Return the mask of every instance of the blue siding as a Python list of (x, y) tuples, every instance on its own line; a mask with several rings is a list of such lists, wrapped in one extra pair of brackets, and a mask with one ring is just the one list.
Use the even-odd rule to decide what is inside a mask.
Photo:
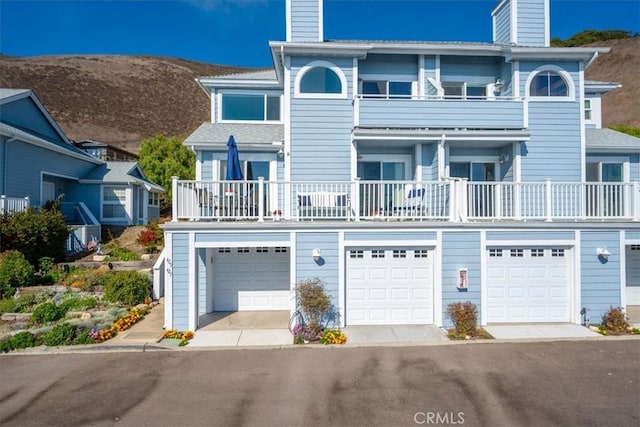
[(435, 241), (437, 237), (435, 232), (396, 232), (372, 231), (370, 232), (363, 232), (359, 233), (353, 232), (346, 232), (344, 236), (345, 242), (346, 244), (350, 241), (371, 241), (378, 242), (385, 241), (383, 242), (400, 241), (416, 241), (416, 244), (421, 244), (422, 241), (428, 240)]
[[(338, 269), (339, 257), (344, 255), (338, 253), (338, 234), (334, 232), (327, 233), (298, 233), (296, 236), (296, 283), (300, 281), (317, 277), (321, 278), (325, 283), (325, 288), (331, 299), (331, 303), (338, 308)], [(314, 248), (320, 249), (322, 255), (321, 262), (317, 263), (314, 261), (311, 255)]]
[[(294, 58), (292, 62), (291, 90), (293, 94), (297, 74), (303, 66), (307, 65), (315, 60), (327, 60), (341, 68), (347, 78), (347, 99), (298, 98), (292, 97), (291, 102), (291, 143), (290, 152), (292, 180), (349, 180), (351, 176), (351, 133), (353, 126), (353, 110), (351, 98), (353, 94), (352, 71), (352, 61), (348, 59), (318, 58)], [(331, 170), (326, 168), (326, 164), (332, 164)]]
[(318, 0), (291, 0), (291, 41), (298, 42), (315, 42), (320, 41), (319, 37), (320, 33), (320, 17), (322, 12), (319, 7), (323, 4)]
[(188, 329), (189, 298), (188, 293), (189, 269), (188, 243), (189, 241), (188, 234), (184, 233), (172, 233), (172, 249), (171, 254), (172, 264), (172, 294), (173, 304), (172, 311), (173, 321), (172, 328), (184, 331)]
[(422, 158), (420, 162), (422, 166), (422, 176), (417, 178), (427, 181), (437, 180), (438, 175), (437, 144), (422, 144)]
[(400, 81), (417, 81), (418, 77), (418, 58), (414, 55), (394, 55), (372, 54), (365, 59), (359, 62), (359, 78), (366, 80), (380, 79), (383, 80), (392, 80), (397, 79)]
[[(625, 255), (619, 253), (619, 233), (615, 231), (583, 231), (582, 235), (581, 254), (581, 307), (586, 307), (589, 323), (600, 323), (603, 314), (611, 307), (619, 307), (621, 303), (621, 295), (620, 258)], [(612, 253), (606, 262), (600, 261), (596, 255), (597, 248), (604, 246)]]
[(473, 101), (448, 99), (442, 100), (396, 99), (389, 100), (381, 99), (361, 99), (360, 104), (360, 125), (364, 127), (417, 128), (461, 128), (465, 127), (479, 129), (520, 129), (524, 127), (523, 105), (522, 101), (506, 100), (479, 100)]
[(42, 171), (53, 174), (77, 179), (82, 177), (97, 165), (82, 160), (73, 158), (33, 145), (16, 140), (6, 144), (5, 152), (6, 156), (5, 171), (6, 180), (5, 185), (5, 191), (8, 196), (21, 197), (30, 196), (32, 205), (40, 205), (41, 175)]
[(518, 0), (517, 7), (517, 21), (518, 25), (517, 44), (521, 46), (545, 46), (545, 2), (549, 0)]
[(435, 79), (436, 75), (436, 61), (434, 56), (425, 56), (424, 61), (424, 82), (423, 82), (425, 89), (425, 94), (432, 96), (437, 95), (437, 91), (431, 84), (428, 80), (429, 77)]
[(441, 81), (462, 82), (484, 84), (494, 83), (500, 71), (500, 66), (496, 59), (491, 57), (475, 57), (471, 56), (465, 57), (442, 56), (441, 61)]
[(7, 178), (6, 173), (6, 168), (3, 163), (5, 156), (5, 152), (7, 144), (6, 138), (0, 135), (0, 166), (3, 166), (0, 169), (0, 195), (6, 195), (5, 183)]
[(63, 201), (68, 202), (83, 202), (95, 217), (100, 220), (101, 199), (100, 198), (100, 185), (96, 184), (80, 184), (73, 182), (69, 182), (65, 188), (65, 196)]
[[(482, 323), (481, 314), (481, 259), (480, 232), (444, 232), (442, 238), (442, 300), (443, 326), (452, 325), (451, 319), (446, 314), (448, 303), (470, 301), (477, 306), (479, 323)], [(458, 268), (468, 268), (468, 291), (461, 291), (457, 290)]]
[(511, 34), (511, 4), (508, 0), (499, 10), (495, 11), (495, 32), (493, 38), (495, 43), (504, 44), (508, 44), (512, 41)]
[(21, 129), (46, 140), (51, 141), (63, 146), (67, 145), (59, 134), (43, 114), (42, 112), (31, 98), (27, 97), (0, 106), (0, 118), (2, 122), (15, 127)]
[(283, 242), (283, 245), (288, 243), (290, 241), (290, 237), (289, 233), (277, 233), (272, 233), (197, 233), (195, 239), (196, 243), (234, 242), (245, 242), (250, 246), (256, 246), (260, 244), (260, 242)]
[(629, 240), (640, 240), (640, 231), (626, 231), (625, 234), (625, 238)]
[(493, 240), (508, 240), (521, 241), (521, 244), (527, 244), (527, 242), (531, 240), (542, 241), (551, 241), (550, 244), (552, 244), (554, 240), (562, 240), (571, 241), (575, 239), (575, 235), (573, 231), (488, 231), (486, 234), (486, 239), (488, 244)]

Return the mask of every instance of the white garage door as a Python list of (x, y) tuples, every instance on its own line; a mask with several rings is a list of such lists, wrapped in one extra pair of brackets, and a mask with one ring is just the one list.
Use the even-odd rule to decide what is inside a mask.
[(570, 322), (570, 260), (571, 250), (564, 248), (493, 248), (488, 250), (487, 323), (512, 322)]
[(628, 245), (626, 248), (626, 257), (625, 261), (626, 265), (626, 305), (640, 305), (640, 245)]
[(289, 249), (285, 247), (265, 247), (263, 248), (220, 248), (215, 250), (214, 259), (213, 307), (215, 311), (288, 310), (290, 293), (289, 256)]
[(395, 249), (381, 248), (379, 249), (356, 249), (347, 251), (346, 310), (346, 325), (428, 324), (433, 324), (433, 252), (426, 248)]

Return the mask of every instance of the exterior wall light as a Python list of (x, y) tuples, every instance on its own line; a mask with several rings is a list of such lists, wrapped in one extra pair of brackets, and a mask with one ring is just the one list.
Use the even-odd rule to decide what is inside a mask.
[(611, 252), (605, 247), (600, 247), (598, 248), (597, 249), (597, 256), (605, 260), (609, 260), (608, 259), (611, 254)]
[(320, 260), (321, 256), (321, 252), (319, 248), (314, 248), (312, 252), (312, 256), (314, 260), (316, 262)]

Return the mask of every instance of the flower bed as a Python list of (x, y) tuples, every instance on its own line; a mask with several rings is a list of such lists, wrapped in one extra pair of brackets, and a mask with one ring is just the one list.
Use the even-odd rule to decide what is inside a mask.
[(178, 346), (186, 346), (190, 340), (194, 337), (194, 333), (191, 331), (187, 331), (183, 332), (173, 329), (171, 329), (164, 332), (163, 336), (163, 340), (178, 340)]

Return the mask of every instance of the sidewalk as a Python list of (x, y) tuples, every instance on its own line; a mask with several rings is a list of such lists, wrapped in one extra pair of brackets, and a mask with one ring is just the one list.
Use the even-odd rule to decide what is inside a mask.
[(150, 312), (140, 321), (127, 330), (120, 333), (110, 340), (104, 342), (102, 345), (113, 346), (133, 345), (154, 344), (158, 343), (162, 338), (164, 331), (164, 298), (162, 298), (157, 306), (152, 308)]

